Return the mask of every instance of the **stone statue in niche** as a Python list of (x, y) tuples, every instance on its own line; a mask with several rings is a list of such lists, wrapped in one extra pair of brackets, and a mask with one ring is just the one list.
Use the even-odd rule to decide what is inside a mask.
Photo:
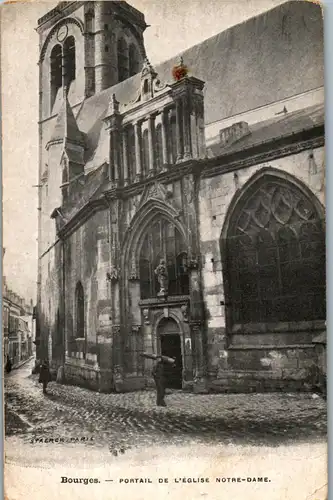
[(143, 314), (144, 322), (146, 325), (150, 324), (149, 317), (149, 309), (143, 309), (142, 314)]
[(107, 280), (110, 281), (115, 282), (113, 281), (118, 281), (119, 277), (119, 269), (115, 266), (111, 266), (111, 268), (110, 272), (107, 272)]
[(155, 270), (155, 273), (157, 277), (159, 283), (160, 289), (157, 295), (158, 296), (163, 296), (167, 295), (168, 291), (168, 276), (166, 264), (164, 259), (160, 260), (160, 263)]
[(192, 257), (192, 259), (191, 257), (188, 263), (188, 268), (192, 270), (197, 270), (199, 266), (199, 263), (197, 258), (196, 257)]
[(188, 306), (189, 305), (185, 304), (181, 306), (181, 310), (184, 322), (188, 322)]
[(139, 279), (139, 275), (137, 267), (136, 260), (134, 256), (132, 256), (131, 263), (129, 278), (129, 280), (137, 280)]
[(117, 386), (118, 384), (122, 384), (123, 380), (123, 372), (122, 367), (116, 364), (114, 367), (114, 381), (116, 386), (116, 390), (118, 389)]

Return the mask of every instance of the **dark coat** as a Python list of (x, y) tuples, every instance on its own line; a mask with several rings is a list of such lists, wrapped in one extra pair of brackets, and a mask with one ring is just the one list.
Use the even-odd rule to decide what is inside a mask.
[(45, 382), (47, 383), (51, 381), (51, 375), (48, 364), (44, 363), (43, 363), (40, 368), (39, 383)]
[(158, 361), (155, 365), (152, 372), (155, 382), (164, 383), (165, 376), (164, 369), (164, 365), (163, 361)]
[(7, 358), (7, 359), (5, 367), (7, 373), (9, 373), (10, 372), (12, 368), (12, 364), (10, 359), (8, 355)]

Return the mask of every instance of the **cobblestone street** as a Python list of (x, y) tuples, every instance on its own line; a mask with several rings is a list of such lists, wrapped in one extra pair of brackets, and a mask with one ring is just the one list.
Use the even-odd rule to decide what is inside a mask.
[(166, 398), (168, 406), (164, 408), (155, 406), (155, 393), (151, 391), (144, 391), (122, 394), (101, 394), (79, 387), (59, 385), (53, 382), (48, 385), (48, 395), (43, 395), (37, 375), (31, 375), (31, 363), (11, 373), (5, 380), (6, 402), (5, 408), (6, 420), (6, 433), (7, 437), (15, 435), (24, 441), (45, 438), (72, 440), (86, 438), (85, 444), (96, 446), (108, 444), (112, 453), (120, 453), (128, 448), (150, 444), (168, 444), (204, 442), (262, 445), (275, 445), (296, 440), (301, 442), (326, 437), (326, 402), (319, 397), (315, 397), (311, 394), (219, 394), (199, 395), (177, 391), (168, 391)]

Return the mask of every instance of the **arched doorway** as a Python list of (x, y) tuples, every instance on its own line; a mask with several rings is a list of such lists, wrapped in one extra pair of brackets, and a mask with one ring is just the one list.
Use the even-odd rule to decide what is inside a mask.
[(221, 244), (227, 309), (227, 324), (229, 332), (268, 331), (277, 325), (324, 320), (326, 316), (325, 301), (326, 288), (325, 269), (325, 231), (322, 212), (319, 202), (309, 190), (290, 176), (266, 172), (249, 182), (232, 207), (223, 232)]
[(163, 318), (159, 323), (157, 329), (157, 334), (160, 344), (160, 353), (163, 355), (174, 358), (176, 361), (174, 366), (166, 364), (165, 367), (166, 387), (174, 389), (182, 389), (182, 373), (183, 363), (182, 359), (181, 338), (180, 331), (176, 321), (171, 318)]

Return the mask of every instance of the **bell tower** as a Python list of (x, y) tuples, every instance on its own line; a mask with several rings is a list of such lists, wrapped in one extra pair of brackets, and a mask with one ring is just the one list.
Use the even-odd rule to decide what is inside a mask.
[(43, 119), (57, 113), (59, 106), (59, 102), (63, 93), (60, 89), (67, 86), (69, 102), (72, 106), (80, 102), (85, 98), (90, 96), (118, 83), (140, 72), (145, 55), (143, 33), (147, 26), (143, 14), (123, 1), (78, 1), (76, 2), (60, 2), (58, 6), (39, 19), (37, 30), (40, 37), (40, 56), (39, 60), (40, 76), (40, 102)]
[[(62, 281), (57, 264), (60, 251), (54, 222), (51, 217), (67, 200), (73, 190), (75, 182), (84, 180), (86, 139), (79, 115), (83, 101), (116, 84), (140, 72), (145, 55), (143, 33), (146, 28), (144, 15), (124, 1), (79, 1), (61, 2), (39, 19), (36, 30), (39, 36), (39, 146), (38, 219), (38, 253), (37, 300), (39, 315), (37, 328), (39, 337), (44, 339), (44, 343), (40, 348), (40, 352), (47, 356), (47, 340), (53, 327), (57, 322), (57, 307), (61, 311), (63, 306), (57, 302)], [(47, 295), (53, 300), (46, 300)], [(49, 292), (43, 294), (42, 290)]]
[[(39, 35), (39, 181), (40, 254), (45, 252), (52, 243), (53, 233), (48, 216), (59, 205), (61, 197), (66, 198), (66, 186), (72, 176), (62, 164), (72, 152), (73, 146), (69, 144), (71, 137), (61, 135), (66, 128), (63, 124), (73, 123), (80, 132), (79, 111), (84, 100), (140, 72), (145, 58), (143, 33), (147, 26), (143, 14), (123, 1), (78, 1), (74, 2), (62, 2), (39, 19), (36, 30)], [(84, 171), (85, 157), (85, 147), (84, 140), (75, 142), (75, 148), (80, 148), (79, 154), (75, 149), (76, 167), (70, 168), (71, 172)], [(65, 143), (68, 145), (63, 156)]]

